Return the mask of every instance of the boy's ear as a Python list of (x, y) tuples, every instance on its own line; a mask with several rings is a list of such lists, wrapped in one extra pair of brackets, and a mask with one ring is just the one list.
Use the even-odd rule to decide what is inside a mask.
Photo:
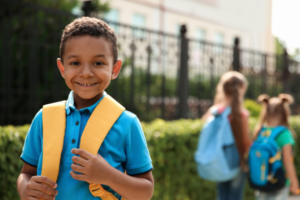
[(121, 60), (117, 60), (113, 67), (111, 79), (114, 80), (112, 79), (116, 79), (121, 69), (122, 65), (122, 61)]
[(65, 72), (64, 66), (61, 59), (59, 58), (57, 58), (57, 65), (62, 77), (65, 78), (64, 75), (64, 70)]

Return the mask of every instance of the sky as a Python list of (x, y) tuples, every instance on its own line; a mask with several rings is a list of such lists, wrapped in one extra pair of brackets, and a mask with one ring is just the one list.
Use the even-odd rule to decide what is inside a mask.
[(277, 37), (283, 41), (284, 41), (286, 46), (289, 51), (293, 51), (296, 48), (300, 48), (300, 0), (273, 0), (273, 5), (272, 12), (273, 10), (272, 23), (272, 32), (275, 37)]

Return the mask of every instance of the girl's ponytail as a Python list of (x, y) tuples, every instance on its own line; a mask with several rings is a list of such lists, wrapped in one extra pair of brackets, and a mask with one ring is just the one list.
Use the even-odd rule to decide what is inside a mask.
[(293, 97), (291, 95), (287, 94), (279, 94), (278, 98), (281, 100), (282, 105), (284, 109), (283, 118), (284, 125), (287, 126), (292, 133), (295, 139), (296, 137), (296, 135), (294, 131), (291, 127), (289, 123), (288, 119), (290, 115), (290, 110), (289, 105), (293, 103), (294, 101)]
[(268, 95), (264, 94), (263, 94), (261, 95), (257, 98), (257, 101), (261, 103), (263, 107), (262, 106), (262, 111), (261, 111), (259, 119), (259, 122), (256, 126), (254, 130), (254, 134), (253, 136), (255, 140), (257, 136), (263, 126), (264, 122), (266, 121), (267, 113), (267, 109), (269, 102), (270, 97)]
[(292, 96), (288, 94), (279, 94), (278, 98), (282, 100), (282, 103), (287, 103), (289, 105), (295, 102), (294, 101), (294, 100)]
[(232, 78), (225, 82), (224, 82), (223, 86), (223, 90), (225, 95), (231, 98), (231, 109), (230, 122), (232, 131), (236, 142), (237, 148), (241, 155), (243, 151), (244, 147), (243, 143), (244, 139), (244, 135), (242, 133), (241, 135), (242, 125), (242, 115), (241, 117), (242, 110), (241, 112), (242, 104), (242, 99), (240, 99), (240, 95), (239, 93), (240, 89), (244, 86), (243, 82), (237, 77), (233, 76)]

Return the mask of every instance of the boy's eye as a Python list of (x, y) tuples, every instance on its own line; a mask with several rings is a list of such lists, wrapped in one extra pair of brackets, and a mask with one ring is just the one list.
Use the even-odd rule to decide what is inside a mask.
[(79, 65), (79, 62), (72, 62), (69, 64), (77, 66)]
[(99, 66), (104, 64), (101, 62), (96, 62), (92, 65), (98, 65)]

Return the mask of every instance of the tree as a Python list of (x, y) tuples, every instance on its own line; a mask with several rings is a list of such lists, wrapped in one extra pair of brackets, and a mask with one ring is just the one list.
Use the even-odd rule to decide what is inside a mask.
[(100, 14), (104, 14), (108, 12), (109, 12), (110, 8), (111, 10), (110, 4), (107, 0), (107, 2), (101, 3), (101, 1), (99, 0), (92, 0), (92, 4), (94, 5), (95, 9), (95, 13)]
[(79, 0), (21, 0), (21, 2), (26, 3), (28, 3), (45, 7), (59, 10), (68, 11), (70, 12), (74, 7), (78, 6), (81, 1)]
[(276, 54), (280, 54), (280, 55), (284, 54), (284, 49), (286, 48), (285, 45), (284, 41), (281, 40), (277, 37), (275, 37), (275, 46)]
[[(34, 113), (44, 104), (66, 98), (69, 90), (64, 83), (56, 67), (56, 59), (59, 55), (59, 48), (62, 31), (67, 25), (79, 16), (70, 13), (76, 7), (81, 8), (83, 0), (20, 0), (16, 1), (8, 0), (0, 0), (0, 76), (0, 98), (5, 106), (1, 108), (2, 123), (22, 124), (30, 122)], [(94, 0), (95, 4), (95, 13), (106, 13), (109, 9), (109, 4), (102, 1), (97, 2)], [(11, 117), (19, 114), (17, 113), (23, 113), (20, 118)], [(23, 94), (17, 92), (22, 90)], [(22, 107), (22, 111), (17, 109)], [(21, 106), (25, 104), (30, 106)], [(27, 98), (26, 103), (23, 102)]]
[(300, 62), (300, 49), (298, 48), (296, 48), (292, 54), (291, 53), (290, 58), (298, 62)]
[[(74, 8), (79, 8), (80, 10), (83, 3), (83, 0), (22, 0), (23, 3), (28, 3), (45, 7), (59, 10), (71, 12)], [(109, 11), (110, 9), (110, 4), (108, 1), (104, 2), (102, 1), (104, 0), (91, 0), (94, 8), (94, 13), (97, 14), (103, 14)]]

